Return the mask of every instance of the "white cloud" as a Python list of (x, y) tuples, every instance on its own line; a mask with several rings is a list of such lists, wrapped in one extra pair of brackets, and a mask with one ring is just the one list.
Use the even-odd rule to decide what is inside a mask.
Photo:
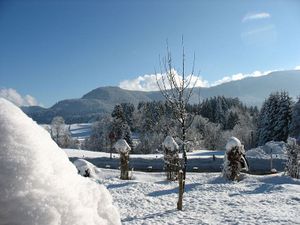
[(32, 106), (39, 105), (37, 101), (33, 96), (29, 95), (27, 95), (23, 96), (18, 93), (15, 89), (9, 88), (0, 88), (0, 97), (2, 97), (12, 102), (18, 106)]
[(258, 77), (266, 75), (276, 70), (271, 70), (269, 71), (255, 71), (251, 73), (246, 74), (242, 73), (235, 74), (230, 76), (226, 76), (221, 79), (214, 82), (209, 86), (215, 86), (220, 84), (229, 82), (243, 79), (249, 77)]
[(243, 37), (246, 37), (252, 35), (259, 34), (261, 33), (270, 31), (275, 30), (275, 26), (273, 25), (270, 25), (266, 26), (255, 29), (250, 30), (250, 31), (244, 32), (240, 35)]
[[(224, 77), (216, 81), (210, 83), (202, 78), (200, 77), (194, 76), (193, 75), (191, 84), (195, 83), (196, 81), (196, 87), (210, 87), (233, 81), (241, 80), (245, 78), (252, 77), (258, 77), (267, 75), (272, 72), (279, 71), (278, 68), (277, 70), (259, 71), (258, 70), (251, 73), (239, 73), (227, 76)], [(157, 87), (156, 75), (145, 75), (143, 76), (139, 76), (138, 78), (130, 80), (127, 80), (120, 82), (119, 87), (123, 89), (131, 90), (146, 91), (155, 91), (159, 90), (158, 85)], [(178, 82), (183, 78), (174, 70), (172, 71), (176, 74), (176, 78)], [(157, 74), (158, 78), (161, 83), (162, 76), (161, 74)], [(294, 66), (294, 70), (300, 70), (300, 65), (295, 67)], [(171, 86), (167, 86), (168, 89)], [(279, 69), (282, 70), (286, 70), (284, 69)]]
[[(123, 89), (129, 90), (146, 91), (158, 91), (159, 89), (157, 85), (156, 75), (152, 74), (153, 75), (146, 75), (140, 76), (134, 79), (129, 80), (125, 80), (121, 82), (120, 81), (119, 87)], [(191, 80), (191, 85), (195, 83), (196, 81), (196, 87), (207, 87), (216, 86), (225, 83), (229, 82), (243, 79), (249, 77), (257, 77), (266, 75), (277, 70), (270, 70), (268, 71), (255, 71), (251, 73), (239, 73), (232, 75), (223, 77), (223, 78), (214, 82), (210, 83), (206, 80), (202, 79), (201, 77), (193, 76)], [(177, 82), (178, 82), (183, 79), (182, 78), (174, 69), (173, 73), (174, 71)], [(162, 82), (162, 77), (166, 75), (157, 74), (158, 82)], [(169, 89), (171, 85), (167, 85), (168, 90)], [(187, 79), (191, 78), (188, 75)]]
[[(131, 90), (146, 91), (158, 91), (159, 89), (158, 85), (157, 84), (157, 78), (159, 83), (161, 83), (163, 78), (166, 78), (166, 74), (157, 74), (157, 77), (155, 74), (147, 75), (140, 76), (134, 79), (129, 80), (125, 80), (121, 82), (120, 81), (119, 87), (123, 89)], [(192, 79), (191, 80), (190, 84), (192, 88), (193, 83), (197, 87), (207, 87), (209, 86), (208, 81), (204, 80), (200, 77), (192, 75), (186, 76), (186, 80)], [(182, 80), (182, 76), (178, 75), (177, 71), (173, 70), (172, 70), (178, 83)], [(167, 85), (166, 89), (170, 89), (170, 85)], [(168, 82), (165, 83), (168, 84)]]
[(249, 13), (243, 17), (242, 22), (245, 22), (255, 20), (266, 19), (271, 17), (272, 16), (268, 13), (266, 12), (262, 12), (260, 13)]

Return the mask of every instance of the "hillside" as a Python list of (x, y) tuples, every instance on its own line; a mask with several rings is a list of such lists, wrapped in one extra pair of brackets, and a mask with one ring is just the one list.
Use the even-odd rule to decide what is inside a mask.
[[(132, 103), (136, 105), (141, 101), (145, 101), (164, 100), (159, 91), (149, 92), (135, 91), (125, 90), (118, 87), (99, 87), (89, 92), (79, 99), (74, 99), (62, 100), (51, 107), (47, 109), (39, 107), (23, 107), (23, 111), (39, 123), (50, 123), (53, 117), (58, 115), (63, 116), (68, 123), (79, 123), (91, 121), (99, 116), (110, 113), (115, 105), (119, 103), (128, 102)], [(273, 72), (265, 76), (246, 78), (238, 81), (234, 81), (207, 88), (195, 88), (194, 93), (191, 99), (191, 103), (195, 103), (199, 102), (199, 99), (203, 99), (215, 96), (222, 95), (226, 97), (237, 97), (243, 102), (248, 105), (253, 105), (260, 106), (264, 100), (271, 92), (285, 90), (294, 98), (300, 95), (300, 90), (299, 86), (300, 80), (300, 70), (292, 70), (290, 71), (281, 71)]]

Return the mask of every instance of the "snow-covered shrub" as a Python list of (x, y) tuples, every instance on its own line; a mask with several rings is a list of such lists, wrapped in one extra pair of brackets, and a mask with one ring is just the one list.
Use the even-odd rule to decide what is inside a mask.
[(231, 137), (228, 141), (226, 145), (226, 151), (224, 157), (224, 159), (223, 176), (229, 180), (238, 180), (239, 176), (240, 173), (242, 169), (248, 170), (248, 166), (245, 157), (245, 152), (244, 147), (238, 139), (234, 137)]
[(129, 153), (131, 149), (129, 145), (128, 144), (125, 139), (120, 139), (115, 143), (114, 147), (116, 150), (116, 151), (120, 153), (120, 168), (121, 172), (120, 179), (128, 180), (129, 178)]
[(0, 224), (32, 224), (47, 225), (66, 224), (79, 225), (120, 224), (120, 218), (116, 209), (112, 204), (112, 200), (111, 196), (106, 188), (89, 179), (84, 178), (77, 174), (77, 169), (69, 160), (66, 154), (57, 145), (51, 138), (49, 133), (25, 115), (21, 110), (11, 103), (4, 99), (0, 98)]
[(179, 147), (175, 140), (170, 136), (167, 136), (162, 144), (164, 151), (164, 168), (166, 172), (167, 178), (169, 180), (176, 180), (178, 171), (179, 169), (179, 154), (178, 156)]
[(294, 138), (288, 138), (287, 151), (288, 160), (286, 166), (286, 171), (289, 176), (299, 179), (300, 177), (300, 137), (298, 141)]
[(86, 177), (96, 178), (97, 177), (96, 175), (100, 170), (100, 169), (96, 167), (91, 163), (83, 159), (78, 159), (73, 162), (73, 163), (76, 167), (78, 171), (79, 174)]

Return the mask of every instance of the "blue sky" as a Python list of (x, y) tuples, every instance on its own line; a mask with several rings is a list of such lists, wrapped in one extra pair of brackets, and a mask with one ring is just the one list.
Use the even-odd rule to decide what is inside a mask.
[(36, 98), (39, 103), (47, 107), (62, 99), (80, 97), (88, 91), (101, 86), (114, 86), (137, 82), (136, 78), (140, 76), (139, 82), (152, 82), (142, 76), (146, 74), (150, 75), (154, 73), (154, 69), (159, 67), (159, 54), (164, 56), (167, 38), (176, 65), (180, 65), (181, 39), (183, 34), (187, 58), (187, 69), (191, 64), (193, 53), (196, 53), (196, 69), (206, 85), (212, 85), (226, 77), (230, 80), (235, 77), (251, 76), (255, 70), (257, 74), (262, 74), (266, 71), (282, 69), (292, 69), (300, 65), (300, 1), (295, 0), (273, 1), (248, 0), (225, 1), (221, 0), (185, 1), (148, 0), (118, 1), (93, 1), (89, 0), (81, 1), (42, 1), (28, 1), (1, 0), (0, 5), (0, 88), (14, 90), (23, 97), (28, 94)]

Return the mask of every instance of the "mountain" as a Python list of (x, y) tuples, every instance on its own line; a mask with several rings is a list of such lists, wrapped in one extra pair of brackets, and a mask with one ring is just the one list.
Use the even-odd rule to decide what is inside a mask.
[(209, 88), (201, 89), (201, 97), (205, 98), (213, 96), (223, 95), (226, 97), (237, 97), (243, 102), (248, 105), (253, 105), (260, 106), (266, 97), (268, 97), (271, 92), (280, 91), (288, 91), (291, 97), (295, 98), (300, 95), (300, 70), (291, 70), (287, 71), (278, 71), (270, 73), (267, 75), (259, 77), (251, 77), (236, 81), (233, 81)]
[[(110, 113), (115, 105), (119, 103), (128, 102), (132, 103), (136, 105), (142, 101), (164, 100), (164, 98), (159, 91), (149, 92), (135, 91), (125, 90), (118, 87), (100, 87), (89, 92), (79, 99), (69, 99), (60, 101), (48, 109), (36, 106), (30, 107), (22, 107), (23, 111), (39, 123), (50, 123), (54, 116), (63, 116), (67, 123), (77, 123), (86, 122), (94, 120), (98, 117)], [(260, 106), (264, 100), (272, 92), (284, 90), (289, 92), (290, 96), (294, 98), (300, 95), (300, 70), (291, 70), (289, 71), (281, 71), (273, 72), (267, 75), (259, 77), (251, 77), (236, 81), (221, 84), (217, 86), (206, 88), (195, 88), (194, 93), (191, 99), (191, 103), (198, 103), (200, 98), (203, 99), (215, 96), (222, 95), (226, 97), (237, 97), (243, 102), (248, 105), (255, 105)]]

